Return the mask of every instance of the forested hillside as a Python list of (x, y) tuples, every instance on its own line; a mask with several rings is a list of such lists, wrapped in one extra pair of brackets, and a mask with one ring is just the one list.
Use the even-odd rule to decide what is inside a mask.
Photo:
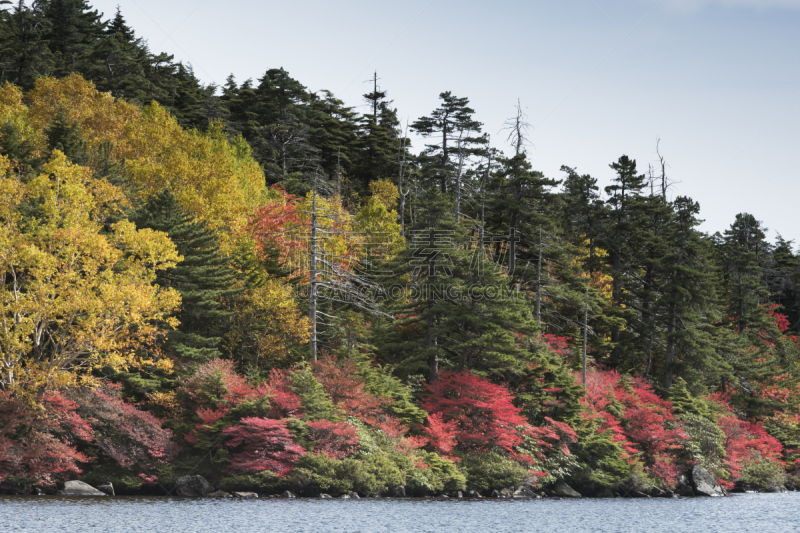
[[(682, 475), (695, 464), (705, 467), (723, 487), (769, 489), (792, 483), (799, 460), (800, 261), (791, 241), (770, 242), (756, 215), (743, 213), (713, 235), (700, 232), (701, 208), (666, 177), (664, 168), (643, 168), (630, 153), (608, 163), (616, 176), (602, 191), (595, 178), (565, 164), (558, 176), (544, 176), (529, 155), (530, 129), (521, 110), (507, 121), (507, 138), (489, 140), (466, 96), (441, 92), (437, 109), (403, 126), (388, 92), (374, 83), (362, 115), (327, 91), (311, 92), (283, 68), (268, 68), (258, 81), (229, 78), (224, 87), (202, 86), (189, 67), (147, 47), (119, 12), (107, 21), (82, 0), (49, 0), (0, 4), (0, 283), (0, 491), (52, 490), (67, 478), (114, 482), (118, 492), (164, 493), (178, 475), (201, 473), (220, 488), (313, 495), (325, 492), (436, 494), (468, 489), (485, 495), (525, 481), (537, 491), (561, 479), (588, 495), (682, 488)], [(412, 148), (412, 130), (427, 144)]]

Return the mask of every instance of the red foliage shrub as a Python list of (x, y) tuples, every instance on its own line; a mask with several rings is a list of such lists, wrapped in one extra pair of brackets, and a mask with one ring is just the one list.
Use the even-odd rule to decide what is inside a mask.
[(313, 421), (308, 423), (309, 433), (309, 437), (314, 446), (313, 450), (315, 454), (325, 453), (334, 458), (341, 459), (357, 450), (359, 439), (357, 428), (351, 425), (344, 423), (336, 423), (325, 420)]
[(286, 427), (286, 421), (262, 418), (248, 417), (241, 420), (239, 424), (228, 427), (223, 430), (227, 446), (236, 450), (232, 456), (228, 469), (232, 471), (249, 472), (255, 472), (267, 470), (281, 476), (289, 472), (295, 463), (305, 452), (304, 448), (293, 441), (292, 436)]
[(458, 448), (464, 451), (482, 453), (498, 447), (511, 452), (515, 446), (523, 442), (517, 427), (529, 428), (528, 424), (520, 414), (520, 409), (512, 404), (513, 396), (508, 390), (468, 371), (464, 372), (443, 371), (435, 382), (427, 385), (428, 393), (422, 403), (422, 407), (430, 413), (440, 415), (442, 422), (454, 422), (454, 437)]
[(539, 340), (545, 344), (552, 351), (560, 355), (565, 355), (569, 347), (570, 337), (558, 336), (550, 334), (544, 334), (539, 337)]
[(376, 397), (365, 390), (364, 380), (358, 377), (358, 367), (350, 358), (339, 361), (333, 356), (327, 356), (313, 364), (314, 375), (337, 406), (343, 409), (346, 414), (358, 418), (372, 427), (379, 427), (380, 423), (386, 418), (381, 409), (393, 400), (389, 398)]
[(302, 413), (302, 404), (300, 399), (292, 389), (291, 372), (279, 369), (270, 370), (269, 387), (273, 395), (271, 399), (272, 410), (269, 417), (278, 419), (299, 417)]
[(172, 432), (161, 427), (161, 421), (149, 413), (138, 409), (133, 405), (124, 401), (112, 388), (102, 386), (92, 390), (86, 390), (75, 393), (74, 397), (80, 407), (80, 411), (90, 420), (96, 435), (95, 444), (106, 454), (124, 467), (151, 468), (159, 463), (166, 464), (178, 453), (178, 447), (172, 440)]
[(686, 436), (675, 424), (676, 420), (670, 402), (661, 398), (653, 392), (652, 387), (642, 378), (630, 378), (622, 379), (616, 371), (595, 369), (587, 374), (586, 396), (581, 400), (589, 410), (585, 417), (603, 416), (604, 420), (598, 431), (612, 430), (613, 436), (612, 440), (620, 444), (628, 455), (624, 458), (633, 463), (633, 456), (638, 453), (645, 464), (645, 470), (662, 480), (666, 485), (673, 485), (679, 472), (673, 452), (679, 449)]
[(457, 444), (455, 432), (459, 423), (455, 420), (450, 420), (444, 421), (442, 413), (436, 413), (428, 415), (424, 429), (428, 444), (438, 453), (444, 457), (455, 459), (450, 453)]
[(233, 404), (256, 395), (255, 389), (247, 383), (246, 379), (235, 371), (232, 361), (220, 359), (213, 359), (201, 365), (193, 376), (182, 380), (177, 392), (185, 407), (191, 410), (195, 410), (199, 408), (216, 408), (223, 404)]
[(65, 428), (75, 427), (79, 438), (91, 439), (92, 435), (85, 422), (73, 412), (69, 412), (74, 405), (56, 393), (49, 395), (45, 403), (51, 405), (56, 411), (52, 418), (47, 411), (38, 410), (14, 397), (10, 392), (0, 390), (0, 485), (5, 484), (11, 478), (25, 478), (37, 480), (36, 484), (46, 487), (53, 487), (57, 480), (64, 480), (81, 473), (81, 469), (77, 464), (89, 461), (88, 457), (78, 451), (71, 445), (72, 440)]
[(723, 463), (732, 477), (728, 480), (719, 480), (720, 484), (729, 489), (733, 487), (734, 481), (740, 477), (742, 471), (747, 464), (763, 460), (770, 460), (783, 463), (782, 458), (783, 446), (778, 440), (768, 434), (766, 430), (759, 424), (739, 419), (733, 412), (725, 397), (716, 393), (712, 398), (719, 403), (719, 408), (723, 410), (724, 415), (718, 418), (718, 425), (725, 435), (724, 446), (726, 453)]

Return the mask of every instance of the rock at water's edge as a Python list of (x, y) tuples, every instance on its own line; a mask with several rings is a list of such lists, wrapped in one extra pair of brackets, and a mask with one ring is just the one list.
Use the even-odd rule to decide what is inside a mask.
[(108, 482), (106, 483), (98, 486), (97, 489), (109, 496), (115, 496), (115, 493), (112, 482)]
[(296, 498), (296, 495), (291, 492), (287, 490), (288, 491), (286, 491), (280, 495), (280, 497), (285, 498)]
[(237, 498), (248, 499), (255, 499), (259, 497), (257, 493), (251, 492), (233, 492), (232, 495)]
[(75, 480), (65, 482), (64, 489), (58, 492), (58, 494), (63, 495), (97, 496), (103, 496), (107, 495), (84, 482)]
[(224, 491), (218, 490), (205, 495), (205, 497), (210, 498), (229, 498), (232, 496), (229, 493)]
[(529, 486), (521, 485), (516, 488), (513, 494), (513, 498), (538, 498), (538, 496)]
[(405, 497), (406, 495), (406, 491), (404, 486), (395, 486), (390, 489), (391, 496), (396, 497)]
[(209, 495), (214, 492), (213, 486), (201, 476), (197, 475), (193, 475), (189, 476), (180, 476), (175, 482), (175, 491), (176, 495), (184, 497), (196, 497)]
[(561, 480), (556, 482), (553, 488), (553, 492), (559, 497), (580, 498), (581, 494), (576, 491), (569, 486)]
[(724, 496), (725, 494), (724, 490), (718, 485), (713, 477), (708, 471), (699, 465), (694, 465), (691, 471), (691, 478), (692, 486), (696, 495), (712, 497)]

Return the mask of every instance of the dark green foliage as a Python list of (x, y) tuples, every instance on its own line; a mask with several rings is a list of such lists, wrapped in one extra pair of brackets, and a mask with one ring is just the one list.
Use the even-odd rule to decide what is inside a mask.
[(60, 150), (72, 163), (83, 164), (86, 156), (87, 146), (81, 135), (80, 128), (77, 122), (69, 123), (66, 116), (63, 112), (59, 111), (49, 127), (45, 131), (47, 138), (49, 151)]
[(613, 435), (611, 430), (597, 432), (600, 426), (599, 421), (595, 420), (575, 429), (579, 436), (579, 444), (574, 447), (573, 454), (579, 466), (573, 469), (566, 478), (568, 483), (582, 493), (598, 493), (603, 489), (619, 483), (628, 478), (634, 468), (623, 458), (624, 452), (619, 443), (613, 441)]
[(216, 237), (203, 223), (194, 221), (180, 206), (172, 193), (163, 191), (157, 195), (150, 197), (144, 206), (138, 209), (130, 218), (141, 228), (149, 228), (167, 233), (176, 246), (183, 259), (175, 268), (158, 273), (157, 283), (163, 287), (171, 287), (181, 292), (182, 304), (177, 316), (181, 325), (168, 333), (165, 349), (181, 359), (200, 362), (221, 356), (219, 345), (227, 329), (231, 313), (222, 307), (222, 299), (237, 293), (235, 277), (228, 260), (220, 255)]
[(390, 312), (401, 319), (386, 324), (378, 341), (379, 355), (405, 376), (421, 375), (430, 380), (436, 379), (440, 367), (458, 370), (473, 369), (476, 373), (514, 384), (523, 374), (532, 355), (524, 342), (518, 342), (517, 337), (533, 336), (536, 330), (530, 310), (523, 298), (509, 289), (498, 268), (479, 253), (463, 246), (466, 233), (454, 220), (451, 205), (441, 193), (431, 192), (421, 207), (416, 224), (411, 229), (413, 236), (409, 248), (399, 254), (389, 267), (394, 274), (384, 281), (388, 291), (401, 287), (419, 295), (391, 301)]
[(35, 3), (31, 6), (26, 6), (23, 0), (19, 0), (14, 8), (9, 12), (3, 10), (0, 14), (0, 64), (2, 64), (2, 82), (9, 81), (25, 88), (30, 88), (38, 77), (51, 75), (55, 67), (55, 58), (48, 44), (48, 35), (51, 25), (43, 10), (44, 3)]
[(14, 170), (23, 177), (27, 177), (28, 174), (40, 169), (42, 162), (33, 155), (33, 147), (28, 140), (23, 140), (18, 127), (11, 122), (5, 122), (0, 127), (0, 154), (6, 156), (11, 159)]
[(99, 40), (103, 33), (105, 26), (97, 10), (92, 10), (86, 0), (51, 0), (45, 3), (44, 12), (50, 26), (48, 34), (48, 45), (54, 56), (56, 76), (63, 76), (73, 72), (82, 72), (91, 68), (91, 58), (95, 42)]

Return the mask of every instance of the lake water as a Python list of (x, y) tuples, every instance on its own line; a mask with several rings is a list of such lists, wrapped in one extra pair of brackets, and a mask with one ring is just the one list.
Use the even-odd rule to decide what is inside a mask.
[(131, 497), (102, 498), (82, 497), (0, 497), (0, 532), (139, 532), (215, 532), (285, 532), (289, 533), (360, 532), (414, 533), (467, 532), (508, 533), (527, 532), (673, 532), (690, 531), (694, 533), (721, 532), (800, 532), (799, 506), (800, 493), (735, 495), (728, 498), (576, 500), (454, 500), (450, 501), (381, 499), (343, 500), (298, 499), (222, 500)]

